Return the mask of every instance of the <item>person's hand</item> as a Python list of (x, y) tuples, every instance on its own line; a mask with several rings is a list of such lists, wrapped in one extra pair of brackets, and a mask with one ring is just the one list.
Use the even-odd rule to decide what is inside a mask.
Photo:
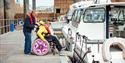
[(35, 25), (33, 26), (36, 28), (39, 26)]
[(47, 40), (43, 40), (43, 42), (47, 42)]
[(48, 34), (49, 37), (51, 34)]

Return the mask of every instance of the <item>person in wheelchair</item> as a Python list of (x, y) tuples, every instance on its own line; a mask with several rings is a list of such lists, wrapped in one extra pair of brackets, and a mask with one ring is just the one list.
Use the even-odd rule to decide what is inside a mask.
[(54, 43), (56, 47), (59, 52), (61, 51), (62, 47), (57, 38), (53, 35), (52, 35), (48, 25), (47, 25), (42, 21), (40, 21), (39, 24), (39, 28), (37, 32), (36, 32), (38, 36), (42, 41), (46, 41), (47, 39), (47, 42), (50, 42), (48, 43), (53, 42)]

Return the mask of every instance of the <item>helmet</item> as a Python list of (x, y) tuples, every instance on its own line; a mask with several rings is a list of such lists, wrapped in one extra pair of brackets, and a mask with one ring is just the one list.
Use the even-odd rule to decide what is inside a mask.
[(42, 21), (40, 21), (39, 24), (43, 24), (41, 25), (46, 24)]

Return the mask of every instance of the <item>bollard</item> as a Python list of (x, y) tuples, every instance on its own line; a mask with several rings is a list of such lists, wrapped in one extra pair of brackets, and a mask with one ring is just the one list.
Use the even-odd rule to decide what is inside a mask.
[(14, 22), (11, 22), (10, 25), (10, 31), (13, 32), (14, 30)]

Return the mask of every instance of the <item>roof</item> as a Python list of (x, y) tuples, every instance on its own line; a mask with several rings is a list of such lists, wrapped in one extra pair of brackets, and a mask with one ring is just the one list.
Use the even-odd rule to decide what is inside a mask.
[(89, 5), (93, 4), (93, 1), (81, 1), (76, 3), (75, 3), (71, 5), (70, 4), (70, 9), (75, 8), (79, 8), (82, 7), (80, 8), (87, 7)]
[(104, 5), (118, 5), (125, 6), (125, 2), (110, 2), (112, 3), (108, 3), (98, 4), (93, 4), (89, 6), (93, 6)]

